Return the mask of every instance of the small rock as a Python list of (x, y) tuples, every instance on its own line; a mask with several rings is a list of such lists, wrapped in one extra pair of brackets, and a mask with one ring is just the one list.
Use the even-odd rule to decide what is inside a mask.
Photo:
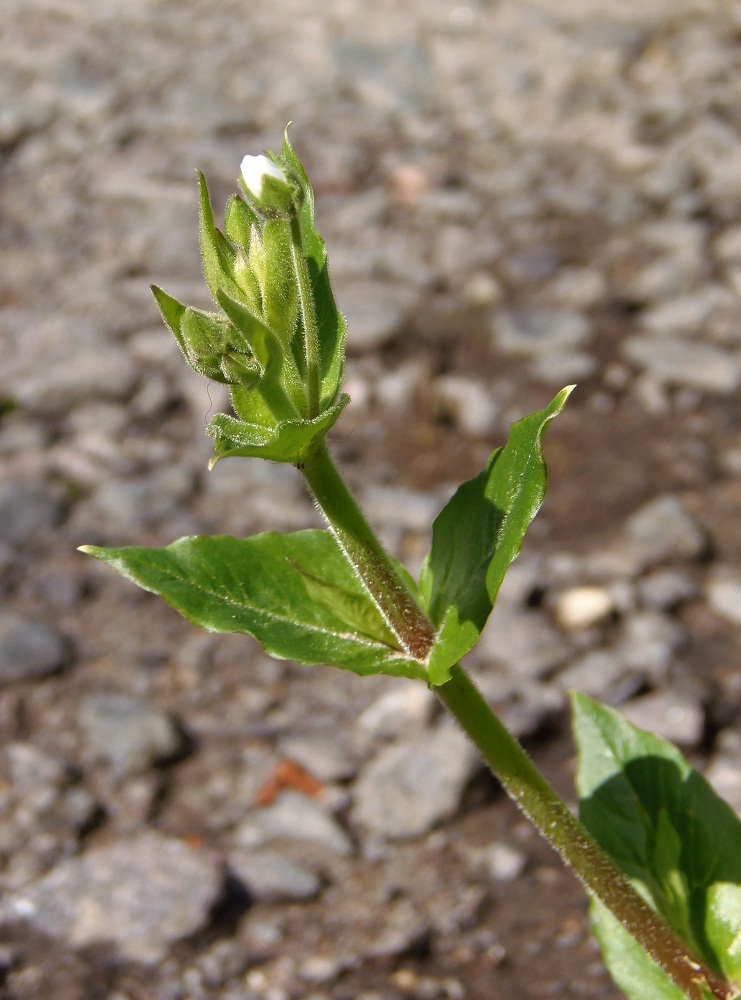
[(92, 694), (83, 699), (78, 716), (87, 751), (93, 758), (105, 760), (110, 765), (117, 776), (132, 775), (177, 755), (183, 747), (183, 735), (171, 716), (136, 697), (121, 693)]
[(643, 674), (654, 682), (661, 682), (665, 677), (674, 655), (684, 642), (686, 637), (684, 629), (677, 621), (663, 614), (652, 611), (634, 612), (624, 620), (618, 649), (622, 660), (628, 669)]
[(276, 852), (270, 851), (263, 851), (256, 853), (236, 852), (230, 855), (229, 861), (231, 870), (246, 887), (255, 900), (263, 902), (298, 901), (311, 899), (317, 896), (322, 886), (321, 879), (314, 873)]
[(279, 743), (281, 751), (321, 782), (333, 782), (342, 781), (353, 777), (357, 769), (357, 763), (346, 747), (342, 745), (339, 738), (316, 736), (289, 735)]
[(633, 336), (624, 343), (624, 351), (628, 357), (661, 383), (693, 388), (713, 394), (726, 395), (734, 392), (739, 384), (739, 367), (735, 358), (729, 352), (710, 344), (678, 341), (675, 337)]
[(591, 336), (591, 326), (589, 321), (579, 313), (568, 310), (548, 309), (533, 309), (501, 312), (494, 320), (494, 346), (506, 353), (530, 355), (534, 356), (576, 348), (584, 344)]
[(372, 485), (365, 488), (362, 493), (363, 507), (371, 521), (382, 526), (389, 525), (405, 530), (426, 531), (439, 511), (440, 504), (436, 497), (427, 493), (409, 488)]
[(83, 947), (98, 942), (112, 941), (124, 957), (146, 963), (155, 963), (161, 960), (169, 945), (204, 928), (223, 887), (223, 872), (212, 859), (179, 841), (153, 833), (146, 833), (126, 842), (118, 842), (61, 863), (48, 875), (26, 889), (6, 899), (0, 906), (0, 920), (27, 921), (37, 929), (52, 936), (63, 937), (74, 947)]
[(436, 699), (432, 693), (425, 685), (415, 681), (400, 681), (395, 682), (394, 686), (364, 710), (357, 719), (356, 730), (360, 743), (365, 746), (374, 741), (383, 740), (391, 740), (415, 730), (423, 729), (430, 721), (436, 705)]
[(14, 742), (5, 747), (4, 755), (8, 763), (9, 776), (15, 790), (21, 794), (33, 792), (39, 789), (51, 788), (58, 789), (63, 787), (70, 779), (70, 770), (66, 763), (44, 752), (30, 743)]
[(595, 586), (583, 586), (571, 588), (563, 592), (556, 603), (555, 613), (558, 623), (567, 630), (579, 630), (591, 627), (607, 619), (615, 611), (613, 598), (609, 591), (603, 588)]
[(707, 543), (704, 533), (698, 525), (684, 510), (678, 498), (672, 495), (665, 495), (653, 500), (641, 508), (628, 519), (625, 526), (625, 536), (634, 557), (644, 566), (675, 559), (696, 559), (704, 552)]
[(491, 433), (497, 423), (498, 407), (490, 390), (474, 380), (460, 376), (448, 375), (437, 379), (434, 385), (439, 407), (444, 411), (448, 411), (461, 431), (470, 436), (483, 436)]
[(716, 572), (707, 585), (707, 598), (711, 609), (724, 618), (736, 624), (741, 624), (741, 578), (727, 570), (721, 570)]
[(509, 664), (520, 677), (530, 679), (543, 676), (566, 660), (571, 652), (571, 647), (554, 626), (544, 612), (538, 609), (511, 607), (505, 603), (496, 608), (483, 631), (479, 642), (473, 654), (476, 661), (485, 665), (491, 661)]
[(347, 343), (349, 352), (360, 354), (376, 350), (391, 341), (399, 333), (414, 302), (414, 297), (408, 289), (382, 282), (364, 281), (354, 281), (346, 284), (337, 293), (342, 303), (347, 322)]
[(705, 719), (703, 710), (697, 701), (669, 692), (652, 693), (630, 702), (622, 707), (622, 712), (629, 721), (639, 728), (655, 734), (681, 746), (691, 748), (696, 747), (701, 743), (704, 733)]
[(51, 627), (41, 622), (32, 620), (10, 611), (1, 611), (0, 616), (0, 684), (24, 680), (36, 680), (50, 675), (62, 669), (69, 661), (69, 646), (67, 640)]
[(474, 860), (477, 866), (485, 871), (494, 882), (504, 883), (514, 881), (523, 871), (527, 863), (527, 858), (525, 854), (505, 843), (493, 843), (476, 851)]
[(463, 792), (478, 766), (478, 757), (472, 745), (463, 734), (451, 726), (444, 725), (404, 742), (387, 747), (364, 769), (355, 785), (353, 819), (371, 832), (390, 839), (406, 839), (426, 834), (440, 821), (453, 815), (459, 807)]
[(667, 569), (653, 572), (639, 581), (637, 585), (637, 596), (645, 606), (654, 610), (669, 611), (681, 604), (696, 597), (699, 589), (690, 577), (679, 571)]
[(59, 501), (37, 485), (6, 482), (0, 485), (0, 542), (11, 546), (22, 545), (33, 540), (38, 533), (58, 525), (62, 519), (63, 509)]
[(235, 832), (235, 843), (240, 847), (253, 848), (277, 839), (308, 841), (319, 845), (334, 854), (345, 857), (352, 854), (353, 846), (349, 837), (339, 824), (316, 802), (296, 792), (284, 791), (278, 795), (272, 805), (251, 811)]
[(632, 679), (619, 652), (612, 650), (592, 650), (577, 659), (555, 677), (555, 683), (564, 691), (575, 690), (611, 704), (618, 704), (635, 693), (642, 683), (642, 677)]

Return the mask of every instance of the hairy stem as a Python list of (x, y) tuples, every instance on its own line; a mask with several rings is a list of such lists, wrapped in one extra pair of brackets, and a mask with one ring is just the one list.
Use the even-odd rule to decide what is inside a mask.
[(461, 668), (457, 666), (452, 669), (452, 679), (436, 689), (438, 696), (474, 743), (503, 787), (589, 891), (602, 901), (652, 958), (691, 1000), (703, 1000), (707, 989), (716, 1000), (729, 1000), (736, 995), (735, 990), (692, 957), (683, 943), (659, 915), (647, 905), (551, 787), (519, 744), (503, 725)]
[(378, 540), (334, 464), (324, 442), (317, 450), (305, 458), (301, 469), (316, 503), (326, 519), (333, 534), (384, 619), (406, 653), (415, 659), (425, 661), (434, 641), (434, 629)]

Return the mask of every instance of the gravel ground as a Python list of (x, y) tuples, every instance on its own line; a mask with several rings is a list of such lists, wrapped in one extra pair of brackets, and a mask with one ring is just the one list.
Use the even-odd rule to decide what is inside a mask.
[(210, 448), (202, 427), (224, 396), (185, 368), (146, 287), (153, 280), (192, 305), (208, 302), (198, 266), (194, 166), (207, 173), (218, 206), (231, 191), (242, 154), (278, 146), (285, 122), (314, 182), (339, 300), (351, 323), (347, 387), (354, 400), (333, 434), (338, 456), (384, 538), (413, 570), (427, 550), (429, 522), (460, 478), (474, 474), (513, 421), (574, 380), (580, 387), (547, 437), (552, 488), (471, 665), (485, 692), (567, 798), (574, 773), (564, 700), (575, 686), (675, 740), (740, 810), (741, 494), (741, 4), (723, 0), (481, 0), (469, 3), (182, 0), (4, 0), (0, 78), (0, 592), (0, 997), (4, 1000), (488, 1000), (495, 996), (616, 998), (588, 933), (583, 896), (496, 788), (422, 686), (269, 661), (248, 638), (208, 636), (76, 551), (77, 544), (163, 544), (182, 534), (292, 529), (317, 523), (294, 470), (243, 460), (205, 471)]

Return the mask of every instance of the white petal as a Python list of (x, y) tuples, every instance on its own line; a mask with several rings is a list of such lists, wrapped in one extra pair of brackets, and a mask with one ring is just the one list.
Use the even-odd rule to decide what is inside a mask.
[(263, 177), (271, 176), (286, 183), (287, 179), (283, 170), (262, 153), (258, 155), (246, 155), (241, 162), (241, 174), (248, 189), (255, 198), (259, 200), (262, 196)]

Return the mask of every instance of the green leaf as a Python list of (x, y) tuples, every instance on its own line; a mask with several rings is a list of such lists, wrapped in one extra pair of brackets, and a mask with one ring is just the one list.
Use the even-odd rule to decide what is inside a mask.
[(184, 538), (162, 549), (137, 548), (105, 549), (85, 545), (82, 550), (98, 558), (147, 591), (158, 594), (193, 623), (211, 632), (241, 632), (254, 636), (270, 655), (307, 664), (330, 664), (362, 675), (378, 673), (418, 678), (424, 676), (424, 666), (356, 628), (355, 623), (346, 620), (342, 602), (316, 601), (306, 588), (307, 573), (319, 580), (328, 588), (367, 603), (363, 616), (375, 634), (383, 631), (383, 622), (333, 537), (327, 531), (309, 530), (287, 535), (267, 533), (240, 540), (225, 536)]
[(428, 615), (440, 629), (430, 657), (430, 680), (432, 684), (444, 683), (449, 677), (449, 668), (475, 645), (490, 613), (507, 568), (520, 551), (524, 533), (541, 505), (546, 491), (547, 475), (542, 449), (542, 439), (549, 422), (561, 411), (573, 387), (568, 387), (560, 392), (547, 408), (524, 418), (513, 425), (506, 445), (492, 454), (485, 470), (473, 479), (461, 485), (433, 524), (432, 547), (423, 565), (420, 580), (420, 588)]
[[(717, 973), (739, 976), (738, 942), (741, 874), (741, 821), (672, 744), (636, 728), (619, 714), (578, 693), (572, 697), (573, 722), (579, 761), (577, 779), (581, 818), (586, 827), (651, 905), (660, 912), (693, 952)], [(606, 961), (611, 971), (623, 944), (610, 936), (610, 922), (600, 919)], [(622, 957), (619, 966), (625, 969), (627, 958)], [(718, 889), (720, 884), (734, 889)]]
[(229, 199), (225, 213), (224, 230), (225, 237), (232, 243), (249, 251), (252, 228), (258, 225), (257, 215), (247, 203), (236, 195), (232, 195)]
[(256, 429), (257, 425), (246, 425), (223, 414), (216, 415), (209, 424), (208, 433), (214, 435), (216, 456), (211, 460), (211, 467), (220, 459), (228, 457), (259, 457), (272, 461), (299, 464), (307, 450), (323, 437), (337, 420), (342, 410), (349, 401), (348, 395), (342, 395), (335, 406), (325, 411), (312, 420), (300, 419), (284, 422), (278, 425), (269, 437), (264, 438)]
[(187, 307), (155, 285), (150, 285), (151, 289), (156, 300), (162, 316), (165, 322), (175, 337), (185, 360), (189, 362), (186, 345), (181, 332), (181, 323)]

